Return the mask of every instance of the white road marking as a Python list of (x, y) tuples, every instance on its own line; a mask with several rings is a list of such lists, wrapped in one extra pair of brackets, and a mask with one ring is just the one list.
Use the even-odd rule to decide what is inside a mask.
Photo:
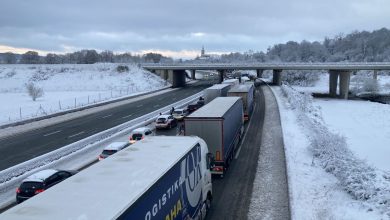
[(48, 133), (42, 136), (46, 137), (60, 132), (62, 131), (60, 130), (56, 131), (53, 132), (49, 133)]
[(143, 106), (142, 104), (140, 105), (138, 105), (137, 108), (139, 108)]
[(156, 105), (152, 106), (155, 108), (161, 106), (158, 104)]
[(67, 137), (70, 138), (71, 138), (82, 134), (86, 132), (83, 131), (69, 136)]
[[(243, 144), (246, 138), (247, 132), (247, 131), (251, 125), (252, 120), (251, 119), (246, 130), (243, 138), (241, 142), (241, 144), (238, 150), (237, 151), (236, 156), (235, 154), (235, 159), (237, 159), (240, 153), (242, 144)], [(252, 116), (255, 111), (256, 107), (256, 103), (255, 102), (254, 107), (252, 112)]]
[(107, 118), (112, 116), (112, 114), (108, 114), (110, 115), (103, 116), (102, 118)]
[(124, 120), (124, 118), (128, 118), (132, 116), (134, 114), (132, 114), (122, 117)]

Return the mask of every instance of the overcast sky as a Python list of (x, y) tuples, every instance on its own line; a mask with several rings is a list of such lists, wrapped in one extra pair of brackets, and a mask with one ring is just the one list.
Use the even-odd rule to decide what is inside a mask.
[(340, 33), (347, 34), (356, 30), (365, 30), (370, 31), (384, 27), (390, 28), (390, 0), (233, 0), (97, 0), (0, 0), (0, 52), (10, 51), (22, 53), (28, 50), (35, 50), (43, 54), (50, 52), (65, 53), (83, 49), (110, 50), (117, 52), (143, 53), (152, 51), (175, 57), (193, 57), (199, 54), (203, 44), (207, 52), (213, 53), (255, 51), (265, 51), (268, 47), (278, 43), (284, 43), (290, 40), (299, 41), (305, 40), (314, 41), (322, 41), (326, 36), (333, 37)]

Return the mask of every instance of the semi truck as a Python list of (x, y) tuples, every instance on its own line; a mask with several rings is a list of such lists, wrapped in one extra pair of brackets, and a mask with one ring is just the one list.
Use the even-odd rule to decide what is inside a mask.
[(186, 117), (184, 120), (184, 129), (185, 127), (184, 135), (190, 136), (193, 135), (198, 136), (206, 141), (210, 153), (213, 154), (215, 161), (214, 165), (210, 173), (223, 176), (234, 156), (235, 151), (237, 148), (243, 132), (243, 109), (242, 98), (238, 97), (218, 97), (200, 109)]
[(228, 84), (232, 86), (240, 84), (239, 83), (239, 79), (227, 79), (223, 81), (222, 84)]
[(213, 161), (205, 142), (200, 137), (180, 137), (154, 136), (137, 142), (129, 147), (104, 160), (93, 165), (44, 192), (37, 195), (23, 203), (8, 210), (0, 215), (0, 219), (12, 220), (17, 219), (30, 220), (54, 219), (58, 220), (79, 219), (100, 219), (165, 220), (203, 219), (211, 203), (212, 197), (212, 182), (210, 170)]
[(245, 84), (241, 84), (233, 86), (228, 92), (228, 96), (231, 97), (241, 97), (243, 101), (244, 119), (246, 121), (248, 121), (251, 115), (253, 110), (254, 100), (254, 88), (253, 84), (247, 83)]
[(226, 97), (227, 95), (227, 93), (231, 86), (230, 84), (216, 84), (204, 90), (204, 95), (205, 103), (209, 103), (210, 102), (217, 97)]

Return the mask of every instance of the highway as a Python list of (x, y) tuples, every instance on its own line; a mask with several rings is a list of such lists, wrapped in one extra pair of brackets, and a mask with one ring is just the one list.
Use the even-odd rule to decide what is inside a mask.
[[(269, 88), (265, 86), (262, 86), (256, 90), (255, 107), (250, 121), (245, 124), (245, 134), (238, 149), (235, 154), (235, 158), (223, 178), (217, 177), (213, 177), (213, 199), (211, 207), (205, 219), (290, 219), (289, 201), (283, 141), (280, 122), (279, 113), (275, 98)], [(178, 131), (178, 127), (170, 129), (156, 130), (154, 135), (177, 135)], [(258, 173), (262, 174), (260, 184), (253, 184)], [(0, 213), (15, 205), (15, 202), (1, 209)], [(259, 198), (255, 204), (251, 204), (251, 197)], [(195, 93), (200, 86), (195, 86), (189, 89)], [(253, 206), (256, 213), (248, 218), (248, 212), (253, 211)], [(254, 187), (259, 187), (260, 189), (255, 190), (256, 194), (252, 196)], [(167, 99), (174, 94), (167, 94)], [(141, 110), (140, 115), (145, 114)]]
[(197, 83), (179, 89), (155, 96), (136, 101), (132, 103), (105, 110), (79, 118), (29, 131), (0, 139), (0, 155), (2, 155), (0, 162), (0, 171), (28, 160), (52, 151), (66, 145), (77, 141), (102, 131), (113, 127), (171, 104), (201, 91), (211, 85), (206, 83)]

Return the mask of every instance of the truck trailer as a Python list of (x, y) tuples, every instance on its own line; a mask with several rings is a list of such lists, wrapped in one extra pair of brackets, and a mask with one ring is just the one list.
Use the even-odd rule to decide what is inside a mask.
[(204, 93), (205, 103), (209, 103), (210, 102), (217, 97), (226, 97), (227, 95), (227, 93), (231, 86), (230, 84), (216, 84), (204, 90)]
[(246, 121), (248, 121), (251, 115), (253, 110), (254, 100), (254, 88), (253, 84), (247, 83), (245, 84), (240, 84), (232, 87), (228, 92), (228, 96), (231, 97), (235, 97), (233, 96), (240, 97), (241, 97), (243, 101), (244, 119)]
[(58, 220), (81, 219), (111, 219), (146, 220), (170, 220), (199, 219), (205, 216), (207, 211), (210, 206), (212, 197), (212, 183), (210, 169), (212, 162), (206, 143), (198, 137), (179, 137), (155, 136), (137, 142), (129, 147), (106, 159), (93, 165), (53, 187), (10, 209), (0, 215), (0, 219), (12, 220), (17, 219), (30, 220), (54, 219)]
[(218, 97), (195, 112), (191, 114), (184, 119), (185, 135), (189, 136), (193, 135), (198, 136), (204, 140), (209, 148), (209, 152), (214, 155), (215, 161), (214, 166), (211, 171), (212, 174), (217, 174), (223, 176), (233, 157), (236, 149), (237, 148), (243, 132), (243, 109), (242, 98), (238, 97)]
[(228, 84), (232, 86), (240, 84), (239, 83), (239, 79), (227, 79), (223, 81), (222, 84)]

